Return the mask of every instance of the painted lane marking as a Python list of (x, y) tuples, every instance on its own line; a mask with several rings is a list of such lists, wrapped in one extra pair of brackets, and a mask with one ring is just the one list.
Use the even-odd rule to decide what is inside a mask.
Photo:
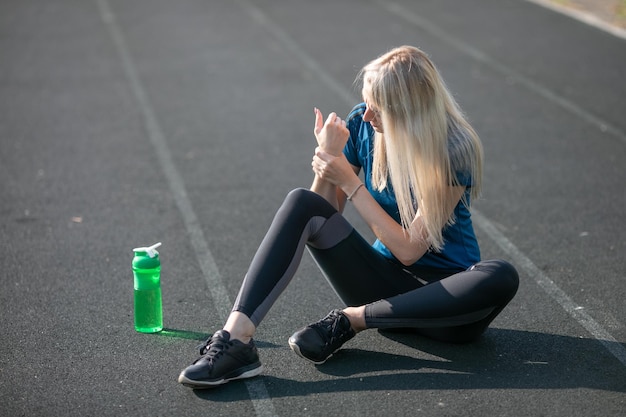
[(557, 105), (598, 128), (602, 132), (611, 134), (626, 144), (626, 132), (606, 121), (596, 116), (569, 100), (563, 97), (546, 87), (538, 83), (496, 60), (474, 47), (452, 36), (445, 30), (392, 1), (384, 0), (373, 0), (380, 7), (438, 38), (456, 49), (460, 52), (485, 65), (509, 79), (517, 82), (536, 94)]
[(580, 11), (554, 2), (549, 0), (527, 0), (527, 1), (566, 15), (584, 23), (609, 33), (619, 38), (626, 39), (626, 30), (612, 25), (608, 23), (588, 12)]
[[(210, 251), (199, 222), (187, 193), (184, 182), (174, 163), (168, 146), (157, 118), (140, 79), (125, 39), (112, 10), (106, 0), (97, 0), (102, 20), (107, 26), (121, 60), (123, 68), (132, 92), (142, 112), (145, 126), (150, 140), (155, 150), (161, 166), (181, 215), (191, 243), (202, 271), (212, 299), (220, 318), (225, 322), (230, 312), (232, 303), (223, 282), (216, 263)], [(257, 416), (273, 416), (277, 415), (265, 384), (261, 378), (244, 380)]]

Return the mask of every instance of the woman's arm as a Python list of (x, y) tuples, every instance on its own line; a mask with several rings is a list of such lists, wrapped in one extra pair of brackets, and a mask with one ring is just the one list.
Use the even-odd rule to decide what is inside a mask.
[[(419, 209), (410, 226), (415, 237), (411, 239), (408, 231), (387, 214), (368, 192), (359, 191), (351, 198), (356, 209), (366, 222), (376, 236), (402, 264), (408, 266), (413, 264), (421, 258), (428, 250), (430, 245), (427, 240), (427, 235)], [(450, 187), (446, 204), (448, 218), (461, 199), (465, 190), (464, 186)]]
[[(344, 197), (351, 195), (351, 200), (356, 209), (371, 229), (374, 234), (391, 252), (403, 265), (411, 265), (421, 258), (428, 250), (427, 235), (419, 209), (410, 227), (412, 233), (405, 229), (390, 216), (384, 210), (365, 188), (361, 186), (361, 181), (344, 156), (335, 157), (318, 148), (312, 164), (316, 176), (321, 180), (336, 186)], [(466, 190), (464, 186), (450, 187), (446, 200), (445, 208), (450, 216)], [(416, 237), (411, 239), (410, 234)]]
[[(350, 133), (346, 127), (346, 122), (337, 116), (336, 113), (331, 113), (324, 123), (323, 116), (320, 110), (315, 107), (315, 126), (314, 131), (319, 147), (328, 153), (337, 156), (341, 155)], [(310, 189), (323, 197), (333, 205), (338, 211), (342, 212), (345, 205), (345, 194), (335, 185), (323, 179), (316, 175)], [(358, 168), (353, 167), (358, 175)]]

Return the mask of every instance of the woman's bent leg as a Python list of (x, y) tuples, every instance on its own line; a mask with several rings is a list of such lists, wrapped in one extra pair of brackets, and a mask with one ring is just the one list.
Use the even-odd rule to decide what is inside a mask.
[(269, 229), (251, 263), (233, 307), (233, 311), (238, 311), (249, 317), (256, 327), (262, 320), (278, 297), (284, 290), (293, 277), (300, 263), (306, 243), (320, 247), (332, 247), (350, 235), (353, 229), (337, 210), (322, 197), (315, 193), (304, 189), (297, 189), (290, 192), (277, 212)]
[(421, 333), (434, 339), (451, 342), (468, 342), (481, 335), (491, 322), (513, 298), (519, 285), (519, 279), (516, 271), (508, 262), (497, 260), (481, 261), (469, 269), (423, 287), (397, 296), (375, 302), (366, 306), (366, 323), (369, 328), (416, 328)]
[(201, 357), (181, 372), (177, 381), (193, 388), (206, 388), (223, 384), (231, 380), (253, 377), (263, 371), (256, 348), (251, 337), (254, 331), (278, 296), (291, 279), (300, 261), (306, 242), (323, 246), (336, 244), (349, 234), (352, 228), (328, 202), (315, 193), (300, 189), (290, 193), (277, 213), (272, 224), (251, 264), (225, 328), (214, 333), (210, 339), (205, 342), (200, 351)]

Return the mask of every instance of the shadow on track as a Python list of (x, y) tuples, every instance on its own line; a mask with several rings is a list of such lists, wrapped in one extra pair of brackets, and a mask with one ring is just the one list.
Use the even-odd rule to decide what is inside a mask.
[[(342, 349), (323, 365), (316, 366), (319, 372), (329, 375), (329, 379), (322, 381), (295, 381), (272, 376), (262, 376), (270, 396), (274, 398), (336, 392), (418, 390), (535, 389), (573, 389), (581, 387), (616, 392), (626, 392), (626, 373), (620, 363), (607, 353), (598, 340), (525, 331), (491, 328), (475, 343), (460, 345), (441, 343), (409, 333), (378, 332), (395, 343), (399, 343), (434, 356), (433, 360), (358, 349)], [(212, 390), (197, 390), (193, 392), (200, 398), (218, 402), (248, 399), (248, 393), (242, 381), (234, 381), (226, 385)]]

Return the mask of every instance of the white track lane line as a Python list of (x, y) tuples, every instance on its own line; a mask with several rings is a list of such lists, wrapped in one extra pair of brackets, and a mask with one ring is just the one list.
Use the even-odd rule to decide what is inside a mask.
[[(581, 308), (508, 239), (485, 217), (473, 208), (474, 223), (506, 253), (511, 257), (512, 262), (520, 267), (551, 297), (573, 318), (588, 331), (614, 356), (626, 367), (626, 349), (607, 331)], [(237, 0), (255, 21), (264, 26), (277, 38), (289, 52), (295, 56), (325, 84), (332, 91), (340, 95), (350, 107), (356, 102), (351, 92), (334, 79), (323, 67), (307, 54), (303, 50), (289, 35), (273, 22), (258, 8), (248, 0)], [(446, 41), (466, 53), (469, 48), (470, 56), (487, 65), (495, 68), (506, 75), (510, 75), (513, 71), (473, 48), (468, 47), (445, 33), (442, 29), (428, 23), (428, 31), (436, 36), (443, 35)], [(399, 8), (393, 3), (376, 1), (386, 9), (393, 9), (393, 12), (421, 26), (421, 20), (415, 21), (415, 16), (410, 12)], [(544, 92), (540, 95), (554, 102), (556, 95), (528, 80), (522, 84)], [(572, 104), (565, 105), (577, 109), (574, 113), (579, 115), (586, 112)], [(557, 104), (563, 105), (564, 99), (558, 99)], [(595, 125), (597, 120), (586, 118)]]
[[(133, 60), (122, 32), (117, 22), (114, 14), (107, 0), (97, 0), (102, 20), (108, 28), (114, 44), (120, 57), (130, 88), (142, 112), (146, 129), (150, 140), (155, 150), (161, 166), (181, 215), (191, 243), (202, 271), (219, 317), (225, 321), (230, 312), (232, 303), (223, 282), (215, 261), (209, 249), (191, 202), (187, 194), (184, 182), (172, 159), (170, 151), (157, 118), (139, 77)], [(276, 411), (262, 378), (252, 378), (244, 381), (257, 416), (276, 416)]]
[(480, 213), (473, 209), (472, 216), (475, 224), (511, 258), (512, 262), (522, 269), (551, 297), (572, 317), (599, 341), (612, 354), (626, 367), (626, 349), (610, 334), (564, 292), (523, 253), (511, 242), (487, 219)]
[(590, 13), (574, 9), (573, 8), (564, 6), (549, 0), (526, 0), (528, 1), (549, 9), (566, 15), (570, 17), (609, 33), (617, 37), (624, 39), (626, 39), (626, 30), (612, 25), (606, 22)]
[(428, 20), (392, 1), (386, 0), (372, 0), (388, 12), (401, 18), (438, 38), (456, 49), (460, 52), (502, 74), (507, 78), (523, 85), (536, 94), (554, 103), (596, 127), (601, 131), (610, 134), (626, 144), (626, 133), (618, 127), (594, 115), (588, 111), (544, 86), (523, 75), (512, 68), (500, 62), (461, 40), (454, 37), (444, 30)]

